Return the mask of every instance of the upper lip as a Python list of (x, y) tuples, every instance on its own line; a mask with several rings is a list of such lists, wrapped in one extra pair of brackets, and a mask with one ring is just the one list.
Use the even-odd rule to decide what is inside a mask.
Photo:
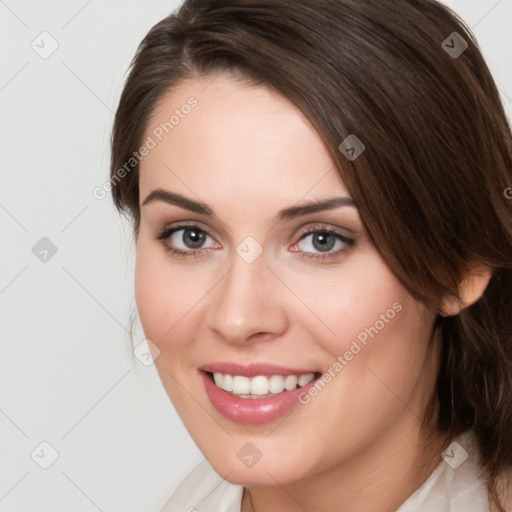
[(295, 375), (299, 376), (311, 373), (317, 373), (315, 370), (286, 367), (267, 363), (253, 363), (246, 365), (228, 362), (214, 362), (200, 366), (200, 370), (213, 373), (218, 372), (224, 374), (246, 376), (246, 377), (265, 376), (280, 375), (284, 376), (289, 375)]

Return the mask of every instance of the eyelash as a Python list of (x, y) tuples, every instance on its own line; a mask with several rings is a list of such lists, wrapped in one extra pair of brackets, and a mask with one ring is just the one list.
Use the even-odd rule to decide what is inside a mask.
[[(332, 259), (341, 255), (349, 251), (355, 244), (355, 240), (347, 237), (343, 235), (339, 232), (329, 227), (323, 225), (319, 225), (312, 229), (305, 230), (294, 244), (294, 246), (307, 237), (307, 236), (319, 233), (333, 235), (339, 240), (345, 244), (345, 247), (334, 252), (318, 253), (305, 252), (303, 251), (298, 254), (299, 257), (318, 260)], [(170, 247), (166, 243), (170, 236), (179, 231), (189, 229), (199, 231), (206, 234), (209, 238), (213, 239), (206, 231), (197, 225), (191, 224), (184, 224), (176, 226), (164, 228), (160, 233), (156, 235), (155, 239), (160, 241), (165, 250), (173, 256), (182, 258), (199, 257), (206, 253), (210, 249), (200, 249), (185, 251)]]
[(174, 256), (182, 258), (199, 257), (208, 251), (208, 249), (201, 249), (186, 251), (169, 247), (166, 242), (175, 232), (188, 229), (203, 232), (208, 236), (212, 238), (205, 230), (196, 225), (192, 224), (183, 224), (178, 226), (168, 227), (164, 228), (155, 238), (160, 241), (164, 249), (170, 254)]
[(304, 239), (308, 236), (320, 233), (323, 234), (333, 235), (345, 245), (344, 247), (333, 252), (329, 252), (323, 253), (299, 252), (297, 256), (304, 258), (316, 260), (324, 260), (336, 258), (348, 252), (355, 244), (355, 240), (344, 235), (330, 227), (323, 225), (318, 225), (313, 229), (307, 229), (299, 235), (298, 241), (294, 243), (294, 246)]

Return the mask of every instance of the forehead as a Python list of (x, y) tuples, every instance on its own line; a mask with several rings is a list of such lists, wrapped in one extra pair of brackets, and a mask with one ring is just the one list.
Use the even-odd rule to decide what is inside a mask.
[(286, 197), (286, 202), (297, 201), (303, 197), (314, 199), (335, 193), (346, 193), (346, 189), (331, 157), (321, 138), (303, 113), (286, 98), (267, 87), (248, 85), (225, 74), (181, 83), (160, 100), (149, 120), (144, 140), (151, 139), (154, 146), (140, 164), (140, 181), (141, 199), (154, 188), (165, 187), (178, 191), (212, 196), (222, 200), (227, 193), (232, 201), (246, 202), (261, 199), (273, 201)]

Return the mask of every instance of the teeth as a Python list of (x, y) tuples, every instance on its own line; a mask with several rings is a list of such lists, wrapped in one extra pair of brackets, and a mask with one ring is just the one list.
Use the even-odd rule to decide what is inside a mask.
[(270, 393), (279, 393), (283, 391), (284, 389), (284, 380), (283, 376), (275, 375), (270, 377), (269, 382), (269, 389)]
[(225, 374), (223, 377), (223, 379), (222, 386), (218, 386), (221, 387), (226, 391), (230, 391), (229, 392), (233, 391), (233, 378), (231, 375)]
[(268, 394), (269, 390), (269, 382), (267, 376), (258, 376), (250, 379), (250, 393), (254, 395), (264, 395)]
[(307, 374), (299, 376), (298, 381), (298, 386), (301, 387), (306, 385), (314, 379), (314, 374), (310, 373), (311, 374)]
[(289, 391), (297, 388), (298, 377), (293, 375), (290, 375), (285, 377), (284, 381), (284, 385), (285, 389)]
[(214, 380), (214, 381), (217, 386), (222, 388), (223, 384), (223, 375), (220, 373), (216, 372), (213, 374)]
[(251, 386), (251, 381), (248, 377), (242, 376), (233, 376), (233, 393), (240, 394), (249, 394)]
[(290, 391), (306, 385), (314, 379), (315, 373), (304, 374), (299, 376), (293, 375), (284, 376), (274, 375), (270, 377), (264, 376), (258, 376), (251, 378), (243, 376), (224, 374), (216, 372), (213, 375), (215, 384), (220, 388), (226, 391), (244, 398), (254, 398), (267, 395), (280, 393), (285, 390)]

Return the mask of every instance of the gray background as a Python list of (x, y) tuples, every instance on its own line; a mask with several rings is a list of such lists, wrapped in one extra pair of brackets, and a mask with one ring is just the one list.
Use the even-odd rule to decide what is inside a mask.
[[(177, 7), (178, 1), (45, 1), (0, 0), (0, 136), (1, 146), (0, 229), (2, 244), (0, 254), (0, 451), (0, 512), (157, 511), (180, 480), (202, 458), (174, 411), (153, 368), (131, 358), (127, 334), (130, 312), (134, 307), (132, 276), (134, 255), (130, 226), (117, 215), (108, 197), (98, 201), (91, 192), (108, 178), (109, 139), (113, 116), (128, 65), (140, 40), (154, 24)], [(499, 86), (507, 112), (512, 118), (512, 0), (451, 0), (446, 2), (472, 26)], [(145, 337), (136, 322), (135, 344)], [(57, 43), (56, 52), (46, 56)]]

